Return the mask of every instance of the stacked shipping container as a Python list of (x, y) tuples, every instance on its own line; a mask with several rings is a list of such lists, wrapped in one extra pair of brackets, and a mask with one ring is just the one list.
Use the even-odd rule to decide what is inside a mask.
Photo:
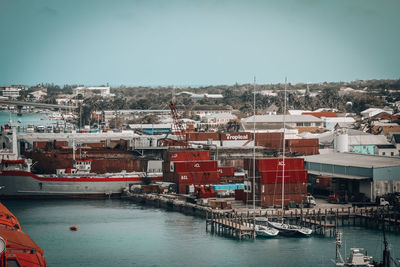
[(210, 151), (181, 150), (183, 151), (169, 151), (165, 153), (163, 165), (163, 180), (167, 182), (172, 182), (177, 184), (178, 192), (182, 194), (187, 193), (187, 187), (191, 185), (197, 185), (218, 184), (220, 181), (218, 170), (217, 161), (210, 160)]
[(286, 140), (286, 142), (287, 150), (292, 153), (295, 153), (303, 155), (310, 155), (319, 154), (319, 140), (316, 138), (312, 139), (290, 139)]
[[(304, 159), (300, 158), (285, 158), (285, 170), (283, 174), (283, 158), (266, 158), (264, 159), (256, 159), (255, 166), (255, 170), (256, 180), (255, 178), (256, 188), (255, 192), (256, 200), (262, 206), (280, 206), (282, 203), (282, 185), (284, 185), (284, 205), (286, 206), (292, 202), (299, 204), (304, 202), (307, 191), (307, 186), (308, 174), (304, 167)], [(244, 165), (249, 174), (249, 180), (252, 184), (253, 168), (253, 159), (246, 159)], [(252, 191), (245, 198), (245, 200), (252, 200)]]

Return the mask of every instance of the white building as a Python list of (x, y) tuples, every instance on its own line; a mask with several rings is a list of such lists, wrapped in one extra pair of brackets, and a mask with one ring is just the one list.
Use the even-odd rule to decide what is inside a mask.
[(21, 89), (19, 88), (14, 87), (10, 86), (1, 86), (0, 89), (1, 92), (3, 97), (13, 98), (17, 98), (21, 95), (20, 94)]
[(110, 93), (110, 87), (102, 86), (100, 87), (77, 87), (73, 89), (73, 94), (76, 95), (80, 94), (84, 97), (88, 96), (90, 94), (99, 95), (103, 97), (111, 97), (116, 95)]
[(29, 93), (29, 96), (35, 100), (39, 100), (44, 97), (47, 96), (47, 93), (41, 90), (37, 90), (39, 91), (36, 91)]
[(179, 93), (176, 95), (186, 94), (190, 96), (191, 98), (196, 99), (208, 98), (217, 99), (222, 99), (223, 97), (223, 95), (221, 94), (210, 94), (206, 93), (202, 94), (198, 94), (186, 91), (184, 91)]
[(397, 156), (399, 155), (399, 151), (397, 150), (395, 145), (391, 144), (386, 144), (384, 145), (376, 145), (375, 148), (375, 154), (381, 156)]
[(283, 127), (284, 118), (286, 126), (294, 128), (297, 127), (318, 127), (322, 128), (324, 122), (319, 118), (315, 117), (311, 115), (285, 115), (287, 116), (281, 115), (256, 115), (253, 120), (254, 115), (247, 118), (242, 119), (242, 124), (252, 124), (254, 120), (255, 124), (273, 125), (277, 125)]
[(207, 115), (202, 118), (202, 122), (211, 125), (223, 125), (227, 123), (232, 120), (237, 119), (237, 116), (234, 115), (230, 113), (219, 113), (215, 114)]
[(361, 116), (364, 118), (369, 118), (373, 117), (378, 114), (384, 112), (389, 114), (393, 114), (393, 111), (376, 108), (369, 108), (361, 112)]
[(323, 119), (324, 128), (328, 129), (329, 130), (333, 130), (337, 124), (345, 124), (350, 125), (355, 123), (355, 119), (352, 117), (321, 117), (322, 121)]

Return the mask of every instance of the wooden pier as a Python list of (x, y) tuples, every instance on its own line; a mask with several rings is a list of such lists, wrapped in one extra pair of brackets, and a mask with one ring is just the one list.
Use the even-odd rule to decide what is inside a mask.
[[(208, 231), (209, 225), (211, 233), (216, 234), (232, 237), (239, 240), (246, 239), (256, 239), (256, 232), (255, 230), (254, 217), (251, 223), (247, 218), (241, 217), (243, 216), (238, 217), (233, 213), (226, 213), (206, 212), (206, 231)], [(252, 227), (248, 226), (252, 224)]]
[(212, 233), (224, 235), (239, 239), (253, 239), (257, 236), (254, 228), (248, 226), (253, 225), (254, 217), (265, 217), (272, 221), (277, 221), (283, 219), (288, 223), (305, 226), (313, 229), (314, 234), (335, 236), (337, 227), (346, 226), (360, 226), (377, 229), (381, 229), (383, 219), (385, 222), (385, 228), (389, 231), (400, 232), (400, 212), (396, 210), (380, 206), (356, 208), (358, 207), (324, 208), (299, 208), (287, 210), (275, 209), (271, 208), (267, 209), (256, 209), (238, 208), (223, 210), (216, 210), (208, 206), (188, 202), (184, 196), (176, 195), (152, 194), (133, 194), (129, 198), (135, 202), (180, 212), (185, 214), (198, 216), (206, 219), (206, 229)]

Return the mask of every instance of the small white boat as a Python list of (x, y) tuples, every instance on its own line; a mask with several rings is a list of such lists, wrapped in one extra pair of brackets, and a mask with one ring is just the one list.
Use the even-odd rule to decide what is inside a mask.
[(307, 237), (311, 235), (313, 231), (312, 230), (312, 229), (296, 225), (288, 224), (283, 222), (274, 222), (268, 221), (268, 224), (272, 227), (278, 230), (280, 234), (288, 236), (305, 236)]
[[(256, 222), (255, 229), (257, 237), (261, 237), (265, 238), (270, 237), (274, 237), (278, 235), (279, 233), (280, 232), (276, 229), (271, 227), (259, 225)], [(248, 223), (247, 226), (252, 228), (253, 226), (253, 224), (252, 223)]]
[[(342, 235), (341, 231), (336, 233), (336, 238), (335, 242), (336, 246), (336, 256), (335, 260), (331, 260), (335, 263), (336, 266), (347, 266), (368, 267), (372, 267), (376, 265), (371, 264), (371, 261), (372, 257), (365, 254), (361, 253), (362, 248), (351, 248), (351, 253), (349, 257), (344, 261), (340, 253), (340, 250), (342, 242)], [(385, 266), (383, 265), (378, 265), (381, 266)]]

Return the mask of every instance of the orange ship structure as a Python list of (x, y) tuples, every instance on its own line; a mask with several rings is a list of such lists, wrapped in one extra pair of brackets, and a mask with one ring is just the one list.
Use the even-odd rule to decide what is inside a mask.
[(4, 205), (0, 203), (0, 266), (23, 266), (30, 267), (47, 266), (45, 259), (43, 250), (25, 233), (21, 229), (19, 221)]

